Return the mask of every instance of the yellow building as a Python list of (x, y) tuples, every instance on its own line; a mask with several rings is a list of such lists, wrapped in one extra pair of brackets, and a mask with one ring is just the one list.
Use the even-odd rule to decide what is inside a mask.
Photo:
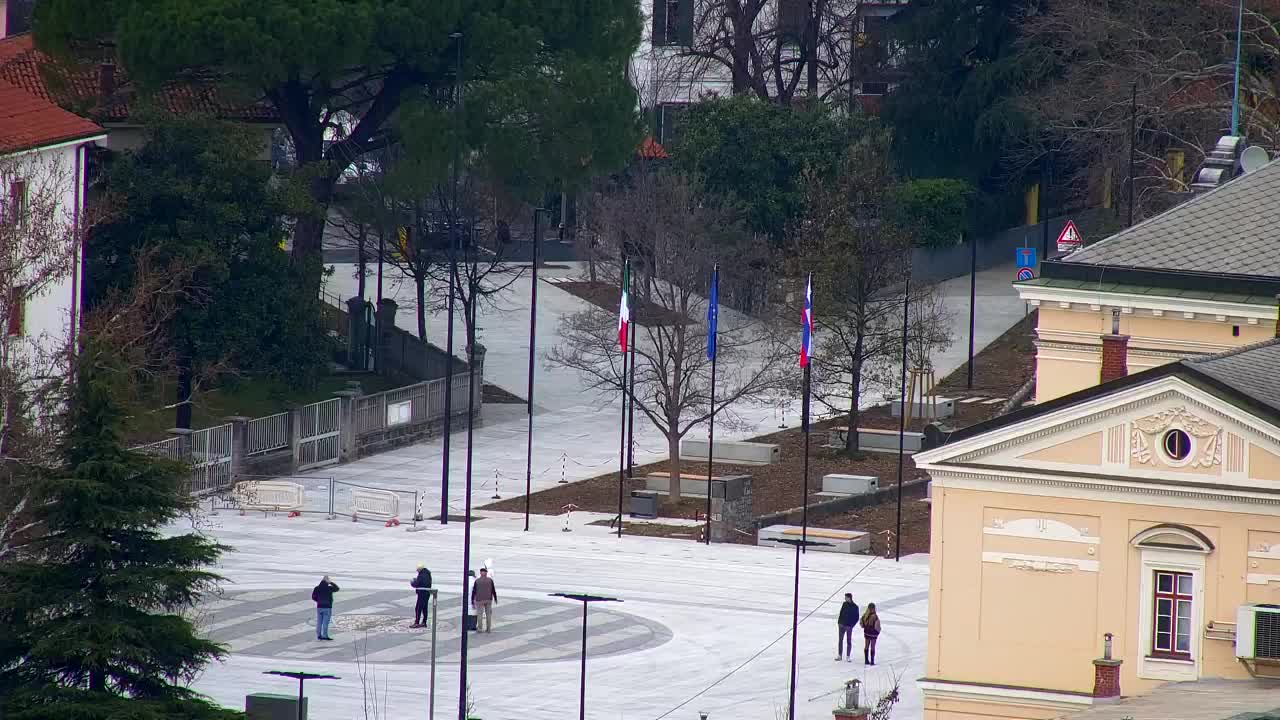
[(1280, 338), (1226, 353), (1166, 364), (1082, 390), (950, 434), (941, 445), (915, 455), (916, 465), (932, 475), (932, 535), (927, 676), (921, 680), (926, 720), (1051, 719), (1118, 695), (1143, 695), (1164, 682), (1220, 678), (1250, 680), (1252, 672), (1280, 676), (1280, 612), (1256, 605), (1280, 602)]
[(1117, 234), (1058, 259), (1041, 263), (1041, 277), (1014, 284), (1022, 298), (1038, 310), (1035, 401), (1039, 404), (1098, 383), (1102, 352), (1100, 335), (1114, 332), (1127, 337), (1128, 371), (1137, 372), (1180, 359), (1214, 353), (1260, 341), (1273, 335), (1277, 324), (1277, 295), (1280, 291), (1280, 161), (1230, 180), (1238, 139), (1224, 138), (1193, 186), (1199, 193), (1188, 201)]

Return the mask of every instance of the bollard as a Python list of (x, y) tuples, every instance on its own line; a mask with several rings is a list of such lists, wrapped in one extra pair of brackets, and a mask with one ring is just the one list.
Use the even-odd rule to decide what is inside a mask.
[(561, 478), (558, 484), (567, 484), (566, 473), (566, 466), (567, 454), (564, 452), (562, 452), (561, 464), (562, 466)]
[(491, 498), (495, 500), (500, 499), (500, 472), (495, 469), (495, 489), (494, 493)]

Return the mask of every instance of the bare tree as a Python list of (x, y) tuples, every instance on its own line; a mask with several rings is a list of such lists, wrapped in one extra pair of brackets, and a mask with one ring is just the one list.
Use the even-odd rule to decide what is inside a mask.
[(651, 42), (633, 79), (647, 104), (669, 100), (697, 100), (696, 94), (707, 89), (754, 95), (765, 101), (788, 105), (801, 96), (821, 98), (848, 91), (849, 82), (855, 82), (859, 63), (865, 59), (854, 41), (861, 0), (656, 0), (645, 9), (651, 12)]
[[(895, 383), (895, 370), (900, 367), (903, 303), (909, 301), (916, 311), (911, 320), (911, 337), (919, 339), (920, 352), (926, 354), (940, 344), (950, 344), (945, 314), (930, 300), (932, 288), (906, 284), (913, 244), (911, 233), (891, 222), (889, 196), (896, 181), (889, 166), (888, 153), (880, 150), (888, 141), (883, 135), (869, 135), (851, 146), (834, 180), (812, 176), (807, 179), (805, 213), (792, 231), (779, 263), (783, 274), (796, 279), (812, 272), (814, 285), (814, 317), (817, 344), (813, 367), (812, 398), (822, 406), (847, 414), (846, 453), (860, 453), (858, 434), (861, 404), (868, 387), (887, 387)], [(798, 308), (792, 307), (790, 314), (798, 316)]]
[[(1057, 187), (1067, 187), (1074, 195), (1120, 190), (1128, 177), (1131, 114), (1136, 116), (1136, 207), (1156, 209), (1167, 204), (1166, 192), (1185, 190), (1191, 174), (1220, 136), (1230, 131), (1238, 2), (1234, 0), (1156, 0), (1134, 4), (1103, 0), (1066, 0), (1050, 3), (1024, 20), (1020, 61), (1028, 68), (1054, 68), (1050, 78), (1020, 100), (1033, 125), (1044, 131), (1011, 149), (1010, 166), (1015, 173), (1032, 169), (1048, 149), (1056, 151)], [(1273, 147), (1280, 143), (1280, 80), (1271, 69), (1280, 57), (1280, 15), (1274, 7), (1244, 4), (1239, 131), (1255, 143)]]
[[(597, 270), (605, 283), (617, 287), (622, 276), (619, 259), (624, 253), (633, 259), (632, 272), (637, 292), (632, 295), (632, 320), (637, 326), (635, 349), (635, 407), (667, 438), (671, 501), (680, 501), (680, 440), (695, 426), (706, 421), (711, 413), (710, 362), (707, 357), (706, 298), (712, 267), (720, 259), (722, 280), (765, 252), (763, 240), (747, 234), (734, 210), (698, 192), (690, 178), (670, 173), (644, 173), (630, 179), (630, 185), (591, 198), (586, 212), (588, 224), (607, 248)], [(716, 423), (731, 427), (739, 421), (732, 408), (739, 402), (759, 400), (777, 385), (784, 356), (764, 322), (723, 308), (719, 315), (717, 349), (718, 375), (715, 395)], [(559, 330), (562, 342), (549, 353), (549, 362), (574, 368), (601, 394), (621, 396), (626, 392), (618, 343), (616, 314), (593, 307), (562, 320)]]

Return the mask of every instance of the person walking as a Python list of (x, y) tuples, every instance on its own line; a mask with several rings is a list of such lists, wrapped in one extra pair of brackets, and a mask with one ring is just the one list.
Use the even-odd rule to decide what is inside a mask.
[(838, 621), (837, 662), (844, 659), (848, 662), (852, 662), (852, 632), (859, 622), (859, 607), (853, 600), (852, 593), (846, 593), (839, 612)]
[(416, 576), (411, 580), (410, 585), (415, 589), (416, 599), (414, 621), (411, 627), (417, 628), (427, 625), (432, 583), (432, 577), (430, 571), (422, 564), (418, 564)]
[[(488, 575), (488, 570), (485, 566), (479, 569), (480, 575), (473, 584), (471, 594), (471, 601), (473, 608), (477, 613), (477, 631), (491, 633), (492, 627), (492, 607), (497, 601), (496, 588), (492, 579)], [(482, 619), (485, 628), (481, 631), (481, 623)]]
[(875, 603), (869, 603), (865, 612), (860, 619), (864, 635), (864, 664), (875, 665), (875, 654), (877, 638), (881, 630), (881, 623), (876, 611)]
[(340, 590), (339, 586), (332, 582), (329, 576), (325, 575), (320, 582), (314, 589), (311, 596), (317, 607), (316, 631), (318, 640), (333, 640), (329, 635), (329, 626), (332, 614), (333, 595)]

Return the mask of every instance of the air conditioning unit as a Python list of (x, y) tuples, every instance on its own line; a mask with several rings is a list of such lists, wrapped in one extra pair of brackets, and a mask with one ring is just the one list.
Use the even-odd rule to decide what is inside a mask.
[(1237, 619), (1235, 643), (1235, 656), (1244, 659), (1273, 660), (1280, 661), (1280, 605), (1270, 604), (1251, 604), (1240, 606), (1237, 611)]

